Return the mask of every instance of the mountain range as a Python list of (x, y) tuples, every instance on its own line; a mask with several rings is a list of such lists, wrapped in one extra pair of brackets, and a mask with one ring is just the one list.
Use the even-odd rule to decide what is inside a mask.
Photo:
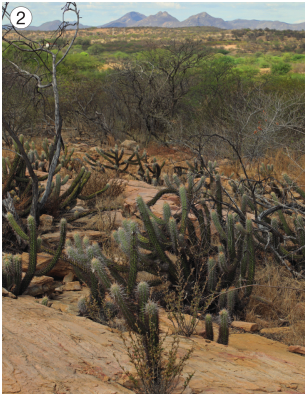
[[(143, 14), (134, 11), (126, 14), (120, 18), (103, 25), (97, 26), (100, 28), (121, 27), (161, 27), (172, 28), (185, 27), (206, 26), (210, 26), (229, 30), (246, 28), (255, 29), (266, 28), (280, 30), (305, 30), (305, 23), (290, 24), (278, 21), (254, 20), (238, 19), (231, 21), (226, 21), (221, 18), (215, 18), (205, 12), (194, 15), (181, 22), (167, 12), (161, 12), (161, 11), (154, 15), (147, 16)], [(46, 22), (38, 27), (30, 26), (26, 30), (40, 30), (45, 31), (56, 30), (62, 21), (53, 21), (51, 22)], [(89, 28), (90, 26), (80, 24), (81, 29)], [(76, 27), (70, 27), (70, 29), (74, 29)]]
[[(30, 26), (22, 30), (29, 30), (38, 31), (36, 30), (43, 31), (52, 31), (57, 30), (62, 23), (63, 22), (59, 20), (55, 20), (53, 21), (44, 23), (41, 25), (37, 27), (35, 26)], [(83, 24), (79, 23), (79, 28), (82, 29), (90, 28), (92, 26), (85, 25), (81, 25)], [(74, 29), (77, 27), (73, 26), (70, 26), (66, 29)], [(70, 22), (72, 24), (76, 22)]]

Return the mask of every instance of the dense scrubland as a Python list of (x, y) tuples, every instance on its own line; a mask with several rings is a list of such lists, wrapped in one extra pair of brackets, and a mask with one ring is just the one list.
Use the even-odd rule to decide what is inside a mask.
[[(212, 339), (212, 321), (219, 320), (219, 343), (228, 344), (229, 323), (235, 319), (258, 323), (258, 328), (287, 328), (266, 335), (289, 345), (304, 345), (305, 205), (304, 131), (305, 127), (305, 75), (304, 32), (247, 29), (227, 31), (215, 28), (200, 27), (175, 29), (156, 28), (88, 29), (80, 31), (67, 56), (57, 69), (59, 103), (62, 122), (63, 153), (57, 163), (50, 195), (34, 220), (32, 181), (20, 152), (23, 148), (40, 183), (38, 196), (42, 197), (54, 153), (53, 142), (55, 134), (53, 90), (40, 88), (22, 70), (42, 74), (42, 85), (50, 80), (52, 72), (50, 55), (41, 52), (35, 61), (33, 53), (22, 52), (7, 43), (3, 43), (3, 115), (7, 121), (3, 130), (3, 194), (6, 216), (3, 225), (4, 285), (17, 296), (25, 292), (34, 277), (48, 274), (60, 258), (70, 264), (77, 278), (90, 288), (90, 298), (79, 300), (79, 312), (95, 321), (122, 329), (129, 329), (140, 337), (136, 343), (132, 335), (131, 358), (139, 369), (143, 391), (150, 393), (170, 391), (190, 352), (177, 363), (170, 351), (168, 366), (162, 364), (162, 348), (159, 333), (158, 304), (165, 309), (179, 334), (189, 337), (195, 332), (198, 320), (203, 318), (206, 328), (205, 337)], [(51, 45), (51, 51), (61, 57), (74, 32), (69, 31), (56, 40), (50, 32), (25, 32), (27, 38)], [(53, 258), (45, 268), (36, 269), (38, 252), (50, 253)], [(29, 263), (23, 278), (19, 255), (23, 252), (29, 252)], [(134, 206), (127, 202), (131, 186), (140, 189)], [(92, 242), (83, 228), (101, 233), (98, 242)], [(43, 236), (60, 230), (55, 244)], [(46, 229), (38, 224), (48, 215), (53, 217)], [(12, 131), (19, 136), (19, 143), (12, 141)], [(66, 241), (68, 227), (74, 232)], [(121, 217), (120, 229), (116, 221), (118, 212)], [(145, 195), (146, 185), (152, 196)], [(25, 40), (20, 49), (28, 48)], [(17, 75), (14, 63), (20, 67)]]

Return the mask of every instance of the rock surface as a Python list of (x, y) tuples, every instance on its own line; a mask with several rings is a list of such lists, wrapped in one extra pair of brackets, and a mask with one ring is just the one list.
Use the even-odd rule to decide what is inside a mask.
[(231, 324), (232, 328), (233, 327), (239, 328), (245, 330), (243, 331), (253, 332), (258, 330), (258, 325), (255, 323), (246, 322), (240, 321), (233, 321)]
[[(72, 266), (68, 263), (60, 259), (59, 259), (55, 266), (47, 275), (59, 277), (64, 277), (72, 271)], [(38, 253), (37, 256), (37, 270), (39, 270), (47, 266), (51, 260), (53, 256), (50, 255), (46, 253)], [(28, 268), (29, 258), (29, 253), (23, 252), (21, 258), (22, 256), (22, 271), (26, 272), (27, 268)]]
[(10, 292), (6, 289), (2, 287), (2, 296), (5, 297), (9, 297), (15, 299), (17, 298), (14, 294)]
[[(67, 232), (66, 237), (66, 238), (71, 239), (73, 239), (74, 232), (78, 232), (82, 239), (85, 235), (91, 239), (89, 240), (98, 239), (102, 237), (103, 237), (103, 233), (99, 231), (87, 230), (78, 231), (80, 230), (73, 232)], [(55, 232), (53, 233), (44, 234), (40, 237), (45, 241), (46, 241), (50, 243), (54, 243), (58, 241), (59, 241), (60, 236), (60, 232)]]
[[(3, 298), (3, 393), (40, 394), (44, 393), (93, 394), (134, 393), (127, 388), (129, 384), (113, 354), (119, 359), (122, 366), (130, 371), (134, 371), (127, 355), (122, 341), (117, 331), (84, 318), (60, 312), (33, 302), (33, 297), (24, 296), (17, 299)], [(187, 373), (196, 371), (185, 393), (304, 393), (304, 357), (289, 352), (286, 345), (252, 334), (231, 334), (229, 347), (205, 340), (198, 336), (193, 336), (189, 339), (180, 336), (180, 348), (178, 352), (180, 357), (194, 345), (195, 349), (184, 370), (184, 378)], [(170, 344), (173, 337), (166, 337), (166, 345)]]
[(295, 346), (291, 346), (288, 348), (289, 352), (296, 353), (303, 355), (305, 355), (305, 347), (297, 345), (293, 345)]
[(34, 296), (41, 295), (46, 293), (50, 293), (55, 290), (55, 288), (59, 286), (60, 282), (56, 282), (52, 277), (46, 276), (42, 276), (38, 277), (33, 277), (28, 287), (24, 293), (24, 295)]
[(138, 145), (138, 143), (136, 141), (132, 140), (126, 140), (120, 144), (121, 147), (127, 149), (134, 150)]

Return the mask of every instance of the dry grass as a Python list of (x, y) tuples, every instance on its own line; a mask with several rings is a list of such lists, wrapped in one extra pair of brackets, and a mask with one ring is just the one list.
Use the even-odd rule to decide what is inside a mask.
[(114, 179), (116, 178), (111, 179), (111, 176), (109, 172), (104, 173), (97, 171), (93, 171), (90, 178), (84, 187), (82, 191), (82, 195), (88, 196), (102, 189), (103, 189), (108, 182), (110, 186), (107, 191), (103, 193), (100, 197), (105, 200), (110, 199), (112, 200), (121, 195), (124, 190), (124, 186), (123, 182), (119, 179)]
[(256, 269), (255, 282), (266, 287), (254, 287), (252, 297), (247, 309), (246, 321), (258, 323), (260, 328), (269, 328), (286, 326), (289, 327), (289, 332), (274, 335), (273, 338), (282, 342), (288, 345), (305, 345), (305, 281), (293, 279), (290, 275), (288, 271), (269, 258), (267, 258), (263, 267)]
[[(301, 188), (305, 189), (305, 155), (297, 152), (291, 151), (287, 153), (282, 150), (278, 150), (277, 152), (271, 153), (264, 158), (261, 158), (258, 162), (251, 165), (247, 164), (246, 167), (247, 172), (250, 177), (257, 176), (260, 165), (264, 162), (265, 166), (269, 164), (273, 164), (274, 168), (274, 175), (278, 180), (282, 180), (282, 174), (287, 173)], [(238, 161), (234, 162), (226, 160), (217, 161), (219, 166), (219, 171), (228, 177), (233, 173), (235, 174), (235, 177), (239, 177), (243, 173), (243, 169)]]

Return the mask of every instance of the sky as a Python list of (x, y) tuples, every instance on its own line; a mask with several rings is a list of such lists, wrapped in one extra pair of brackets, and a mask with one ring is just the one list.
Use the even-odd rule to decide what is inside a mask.
[[(245, 19), (270, 20), (291, 23), (299, 23), (305, 21), (305, 2), (209, 2), (115, 2), (76, 2), (82, 18), (80, 21), (83, 25), (95, 26), (99, 26), (121, 17), (125, 14), (131, 11), (139, 12), (147, 16), (155, 14), (160, 11), (166, 11), (181, 22), (191, 16), (202, 12), (206, 12), (210, 15), (217, 18), (221, 18), (227, 21), (237, 19)], [(15, 7), (22, 6), (27, 7), (31, 12), (33, 17), (32, 26), (38, 26), (43, 23), (55, 20), (62, 20), (62, 13), (61, 9), (65, 4), (65, 2), (41, 2), (10, 2), (8, 9), (10, 13)], [(67, 13), (65, 20), (76, 20)]]

